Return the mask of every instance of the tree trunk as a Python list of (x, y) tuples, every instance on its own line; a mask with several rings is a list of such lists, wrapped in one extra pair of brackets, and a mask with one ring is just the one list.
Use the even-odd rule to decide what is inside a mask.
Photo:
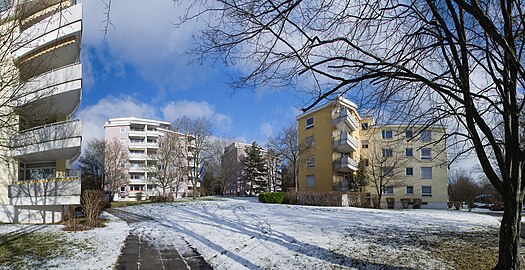
[(499, 255), (498, 262), (495, 268), (499, 270), (508, 269), (516, 270), (520, 269), (520, 258), (518, 250), (520, 241), (521, 223), (521, 210), (523, 206), (523, 197), (515, 194), (513, 194), (520, 191), (513, 192), (510, 187), (505, 187), (505, 194), (503, 194), (504, 210), (500, 228), (499, 241)]

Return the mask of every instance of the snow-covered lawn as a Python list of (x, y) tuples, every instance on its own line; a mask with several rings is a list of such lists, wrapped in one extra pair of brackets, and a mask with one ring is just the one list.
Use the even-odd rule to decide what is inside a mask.
[(77, 270), (98, 269), (113, 269), (128, 233), (128, 227), (126, 223), (108, 214), (103, 214), (103, 218), (108, 219), (105, 227), (86, 231), (68, 232), (62, 230), (63, 225), (30, 225), (8, 224), (0, 225), (0, 269), (73, 269)]
[(137, 215), (148, 216), (155, 219), (130, 224), (130, 230), (161, 247), (176, 246), (182, 253), (190, 246), (198, 250), (213, 267), (219, 269), (340, 269), (392, 269), (475, 269), (490, 268), (495, 259), (499, 218), (491, 215), (448, 210), (386, 210), (261, 204), (253, 199), (229, 199), (225, 201), (201, 201), (186, 203), (147, 204), (128, 207), (122, 209)]

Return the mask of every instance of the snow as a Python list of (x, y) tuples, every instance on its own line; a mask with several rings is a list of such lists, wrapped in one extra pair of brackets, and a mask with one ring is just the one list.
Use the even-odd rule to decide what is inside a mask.
[[(41, 232), (57, 233), (65, 237), (70, 243), (78, 243), (69, 248), (75, 249), (67, 256), (61, 256), (47, 260), (40, 268), (47, 269), (74, 269), (78, 270), (101, 269), (113, 269), (124, 244), (124, 241), (128, 234), (129, 229), (126, 223), (107, 213), (103, 213), (101, 217), (107, 219), (106, 226), (102, 228), (97, 228), (90, 230), (73, 232), (63, 231), (63, 225), (38, 225), (6, 224), (0, 226), (0, 236), (10, 233), (38, 231)], [(28, 264), (26, 269), (35, 269), (31, 265), (31, 258), (27, 258)]]
[(416, 269), (447, 269), (454, 268), (448, 262), (434, 258), (419, 241), (424, 239), (433, 240), (441, 232), (494, 232), (499, 225), (499, 217), (490, 215), (448, 210), (385, 210), (335, 207), (321, 207), (263, 204), (251, 199), (230, 199), (223, 201), (200, 201), (185, 203), (148, 204), (129, 207), (122, 209), (135, 214), (153, 217), (154, 219), (130, 224), (130, 230), (160, 247), (175, 246), (181, 253), (190, 248), (195, 248), (215, 269), (319, 269), (334, 268), (357, 269), (383, 269), (387, 267), (408, 267)]

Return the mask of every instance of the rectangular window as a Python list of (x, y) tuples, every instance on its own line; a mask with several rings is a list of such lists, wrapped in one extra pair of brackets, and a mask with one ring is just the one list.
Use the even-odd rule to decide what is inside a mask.
[(369, 127), (368, 122), (362, 122), (361, 126), (362, 124), (362, 130), (368, 130)]
[(406, 194), (408, 195), (412, 195), (414, 193), (414, 189), (413, 186), (406, 186)]
[(314, 138), (313, 136), (310, 136), (306, 137), (306, 146), (309, 147), (313, 147), (315, 144)]
[(421, 167), (421, 179), (432, 179), (432, 167)]
[(384, 186), (383, 193), (383, 194), (388, 195), (392, 195), (394, 194), (394, 190), (393, 186), (386, 186), (385, 188)]
[(362, 148), (367, 149), (369, 148), (369, 141), (367, 140), (363, 140), (362, 143)]
[(431, 131), (426, 130), (421, 132), (421, 141), (426, 142), (431, 142), (431, 140), (432, 136)]
[(422, 196), (432, 196), (432, 187), (430, 186), (422, 186), (421, 193)]
[(406, 148), (406, 157), (412, 157), (413, 155), (413, 148)]
[(126, 128), (124, 127), (120, 127), (120, 133), (125, 133), (126, 132)]
[(308, 129), (314, 126), (314, 118), (312, 117), (308, 117), (310, 118), (306, 118), (306, 129)]
[(413, 168), (411, 167), (406, 167), (406, 176), (413, 176)]
[(121, 186), (120, 189), (120, 191), (125, 192), (126, 191), (126, 187), (125, 186)]
[(307, 175), (306, 178), (306, 187), (309, 188), (313, 188), (314, 186), (314, 175)]
[(413, 135), (413, 131), (411, 130), (406, 130), (405, 133), (405, 138), (408, 140), (412, 139)]
[(429, 159), (433, 158), (431, 156), (431, 148), (422, 148), (421, 151), (421, 159)]
[(383, 157), (392, 157), (393, 155), (393, 150), (389, 148), (383, 148), (382, 151), (383, 149), (382, 153), (383, 151)]
[(367, 158), (363, 158), (363, 165), (365, 166), (369, 166), (369, 160)]
[(393, 131), (391, 130), (383, 130), (382, 133), (382, 139), (391, 139), (393, 136)]
[(385, 177), (390, 177), (394, 175), (394, 168), (392, 167), (383, 167), (382, 170), (382, 175)]
[(314, 168), (315, 166), (315, 157), (311, 156), (313, 157), (308, 157), (306, 160), (306, 168)]

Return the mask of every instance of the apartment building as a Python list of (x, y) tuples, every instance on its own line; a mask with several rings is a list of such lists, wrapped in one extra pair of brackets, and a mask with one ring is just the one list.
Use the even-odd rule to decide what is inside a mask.
[[(222, 159), (223, 170), (232, 172), (227, 174), (233, 176), (225, 191), (226, 194), (231, 195), (239, 195), (244, 196), (249, 195), (250, 182), (246, 174), (244, 162), (246, 155), (246, 149), (252, 145), (240, 142), (234, 142), (227, 147), (226, 146)], [(282, 178), (280, 164), (278, 158), (268, 156), (267, 150), (261, 148), (261, 151), (266, 161), (266, 167), (269, 173), (265, 177), (268, 183), (268, 191), (281, 191)]]
[(81, 121), (72, 118), (81, 101), (82, 78), (82, 66), (80, 62), (80, 55), (82, 23), (82, 6), (74, 0), (64, 1), (58, 0), (8, 1), (0, 3), (0, 28), (2, 39), (0, 46), (1, 108), (0, 152), (2, 156), (0, 180), (0, 221), (5, 222), (36, 223), (52, 223), (61, 221), (62, 214), (69, 205), (79, 205), (81, 188), (79, 175), (71, 170), (71, 164), (81, 153)]
[[(155, 175), (155, 168), (157, 165), (157, 153), (160, 138), (169, 133), (174, 133), (176, 132), (170, 130), (171, 124), (168, 122), (130, 117), (124, 118), (113, 118), (104, 124), (105, 134), (105, 140), (110, 141), (117, 138), (127, 153), (128, 159), (126, 162), (125, 176), (128, 184), (120, 187), (120, 192), (113, 197), (114, 201), (125, 200), (123, 201), (136, 200), (146, 200), (153, 196), (161, 194), (162, 190)], [(186, 196), (193, 191), (193, 183), (189, 181), (190, 173), (188, 169), (188, 174), (183, 176), (178, 187), (170, 186), (169, 191), (173, 196), (181, 197)], [(191, 152), (192, 142), (191, 137), (186, 135), (177, 133), (180, 138), (188, 139), (188, 144), (180, 144), (189, 147), (190, 151), (186, 151), (190, 162), (187, 162), (188, 166), (192, 164), (191, 160), (192, 156)], [(201, 186), (199, 182), (197, 188)]]
[[(448, 173), (446, 143), (442, 138), (446, 131), (444, 127), (435, 127), (425, 128), (421, 125), (393, 124), (376, 124), (372, 118), (360, 116), (355, 103), (343, 98), (339, 98), (305, 112), (297, 117), (299, 142), (309, 146), (307, 151), (300, 157), (299, 182), (299, 191), (346, 191), (361, 190), (370, 192), (373, 196), (377, 194), (376, 186), (381, 187), (383, 206), (388, 197), (395, 198), (396, 207), (401, 207), (400, 198), (421, 198), (425, 208), (446, 208), (447, 198)], [(364, 188), (356, 185), (357, 173), (360, 168), (368, 184)]]

